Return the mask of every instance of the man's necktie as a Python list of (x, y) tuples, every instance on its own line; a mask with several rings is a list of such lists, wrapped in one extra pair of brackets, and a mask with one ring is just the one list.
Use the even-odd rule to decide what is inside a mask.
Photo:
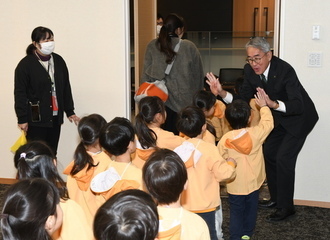
[(265, 83), (267, 83), (267, 80), (264, 74), (261, 74), (260, 76), (262, 81)]

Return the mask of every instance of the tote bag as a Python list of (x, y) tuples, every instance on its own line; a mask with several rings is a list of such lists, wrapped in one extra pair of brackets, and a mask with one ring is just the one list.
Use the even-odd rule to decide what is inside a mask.
[[(136, 102), (138, 102), (143, 98), (147, 96), (157, 96), (164, 102), (166, 102), (168, 98), (168, 90), (166, 86), (166, 82), (164, 78), (161, 80), (157, 80), (153, 82), (145, 82), (141, 84), (135, 94), (134, 98)], [(166, 79), (166, 75), (169, 75), (175, 59), (168, 65), (165, 71), (165, 77)], [(174, 49), (175, 52), (178, 52), (182, 40), (180, 39)]]

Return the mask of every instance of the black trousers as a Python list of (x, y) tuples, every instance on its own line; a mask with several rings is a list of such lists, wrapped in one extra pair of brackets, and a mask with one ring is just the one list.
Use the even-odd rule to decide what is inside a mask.
[(293, 208), (294, 206), (293, 200), (294, 194), (295, 174), (295, 170), (297, 158), (300, 151), (301, 150), (306, 139), (306, 136), (299, 138), (288, 133), (281, 125), (275, 127), (266, 140), (263, 146), (263, 150), (265, 161), (266, 172), (268, 187), (270, 192), (271, 200), (277, 202), (277, 208)]
[(54, 117), (53, 118), (53, 127), (44, 127), (28, 126), (27, 136), (27, 141), (31, 141), (35, 140), (44, 141), (52, 150), (56, 157), (57, 152), (58, 144), (60, 136), (61, 126), (58, 122), (58, 117), (56, 116)]

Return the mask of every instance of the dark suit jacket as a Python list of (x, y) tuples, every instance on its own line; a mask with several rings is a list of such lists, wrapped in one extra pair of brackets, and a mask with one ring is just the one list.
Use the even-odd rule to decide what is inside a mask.
[(274, 126), (276, 127), (280, 125), (289, 133), (297, 137), (305, 137), (311, 131), (318, 120), (318, 115), (313, 102), (301, 84), (297, 76), (295, 71), (291, 65), (277, 57), (273, 56), (271, 60), (267, 83), (267, 85), (261, 81), (260, 76), (256, 74), (249, 64), (246, 64), (244, 68), (244, 82), (239, 97), (247, 101), (253, 98), (257, 87), (263, 87), (270, 98), (270, 99), (284, 102), (286, 109), (286, 113), (276, 111), (272, 109), (272, 113), (274, 118)]

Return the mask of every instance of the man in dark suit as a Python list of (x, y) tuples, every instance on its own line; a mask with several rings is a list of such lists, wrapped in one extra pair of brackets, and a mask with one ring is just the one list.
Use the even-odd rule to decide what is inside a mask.
[(244, 68), (244, 80), (243, 85), (238, 96), (234, 96), (222, 89), (221, 86), (213, 74), (208, 73), (207, 76), (213, 93), (222, 97), (224, 101), (228, 103), (237, 98), (241, 98), (248, 101), (257, 93), (264, 95), (267, 100), (267, 104), (271, 109), (274, 119), (274, 128), (266, 140), (263, 146), (263, 150), (265, 161), (267, 181), (271, 199), (267, 201), (260, 202), (259, 206), (265, 208), (276, 208), (276, 211), (266, 218), (269, 221), (280, 221), (285, 219), (290, 216), (295, 214), (293, 199), (294, 193), (295, 170), (296, 162), (299, 153), (302, 148), (307, 136), (318, 120), (318, 114), (312, 101), (301, 84), (292, 66), (279, 58), (272, 55), (269, 43), (263, 38), (259, 37), (255, 37), (246, 44), (247, 58), (247, 63)]

